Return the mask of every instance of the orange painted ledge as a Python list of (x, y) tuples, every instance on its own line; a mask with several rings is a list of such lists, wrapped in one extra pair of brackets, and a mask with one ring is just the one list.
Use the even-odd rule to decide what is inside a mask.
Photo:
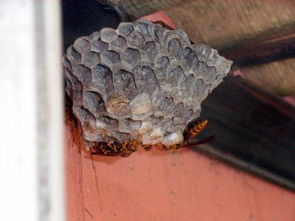
[(65, 148), (66, 164), (66, 195), (67, 221), (74, 221), (94, 220), (103, 221), (194, 221), (198, 220), (203, 221), (295, 221), (295, 194), (291, 192), (223, 164), (200, 154), (190, 149), (184, 149), (173, 152), (160, 152), (156, 150), (149, 152), (142, 151), (132, 154), (129, 158), (96, 156), (91, 158), (84, 150), (85, 147), (81, 139), (79, 127), (69, 118), (65, 126), (66, 142)]

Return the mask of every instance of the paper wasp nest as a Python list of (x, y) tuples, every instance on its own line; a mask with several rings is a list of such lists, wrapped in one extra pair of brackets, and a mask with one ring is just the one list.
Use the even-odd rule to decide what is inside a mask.
[(204, 44), (191, 44), (186, 34), (179, 30), (169, 30), (158, 24), (154, 24), (145, 20), (139, 20), (133, 23), (121, 23), (117, 29), (105, 28), (88, 36), (80, 37), (68, 48), (63, 60), (66, 83), (66, 91), (73, 102), (73, 112), (82, 125), (84, 138), (88, 147), (98, 142), (120, 142), (135, 139), (144, 144), (162, 143), (167, 146), (183, 142), (183, 131), (189, 122), (199, 117), (201, 110), (201, 103), (215, 87), (219, 84), (229, 71), (232, 62), (218, 55), (217, 51)]

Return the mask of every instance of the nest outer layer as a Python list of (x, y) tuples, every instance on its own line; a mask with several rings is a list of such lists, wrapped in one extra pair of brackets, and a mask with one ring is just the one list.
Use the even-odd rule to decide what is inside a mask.
[(216, 86), (220, 84), (229, 71), (232, 62), (219, 55), (217, 51), (204, 44), (192, 44), (186, 34), (180, 30), (169, 30), (159, 24), (155, 24), (143, 19), (131, 23), (121, 22), (117, 29), (105, 28), (88, 36), (79, 37), (68, 49), (63, 58), (64, 72), (66, 83), (66, 91), (73, 103), (73, 111), (82, 126), (84, 139), (88, 148), (99, 142), (122, 142), (135, 139), (143, 144), (150, 144), (161, 143), (167, 146), (183, 143), (183, 132), (188, 123), (199, 117), (201, 110), (201, 103)]

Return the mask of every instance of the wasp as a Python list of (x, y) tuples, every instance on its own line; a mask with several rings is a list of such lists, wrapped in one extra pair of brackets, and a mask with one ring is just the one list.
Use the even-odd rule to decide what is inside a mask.
[(127, 157), (132, 153), (138, 150), (138, 149), (143, 146), (138, 142), (136, 140), (132, 140), (130, 141), (126, 141), (121, 144), (117, 142), (108, 143), (100, 142), (98, 143), (94, 146), (90, 148), (90, 151), (92, 155), (104, 155), (111, 156), (120, 155), (123, 157)]
[[(126, 141), (120, 144), (121, 143), (116, 142), (108, 143), (100, 142), (98, 143), (94, 146), (90, 148), (90, 153), (93, 155), (100, 155), (113, 156), (120, 155), (123, 157), (127, 157), (129, 156), (140, 148), (144, 148), (146, 151), (151, 150), (152, 146), (153, 145), (144, 145), (139, 142), (136, 140), (129, 140), (131, 141)], [(213, 136), (209, 137), (197, 142), (190, 144), (188, 144), (189, 139), (190, 139), (196, 136), (203, 130), (208, 126), (209, 121), (207, 119), (203, 120), (199, 120), (192, 124), (188, 125), (184, 132), (184, 139), (183, 143), (175, 145), (170, 146), (166, 146), (162, 145), (162, 149), (166, 151), (186, 147), (193, 145), (197, 145), (201, 144), (206, 143), (212, 140)]]
[(199, 120), (192, 124), (187, 127), (184, 134), (185, 139), (185, 143), (186, 142), (191, 138), (195, 137), (203, 130), (208, 126), (209, 121), (207, 119), (201, 120)]

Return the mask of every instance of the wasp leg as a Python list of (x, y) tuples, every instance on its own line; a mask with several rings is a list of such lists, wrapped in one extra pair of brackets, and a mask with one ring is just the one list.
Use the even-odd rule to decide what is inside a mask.
[(119, 144), (115, 142), (113, 143), (109, 143), (99, 142), (94, 146), (90, 148), (90, 151), (92, 155), (103, 155), (112, 156), (119, 155), (118, 151), (120, 150), (120, 146)]
[(92, 155), (106, 155), (110, 152), (109, 151), (108, 149), (109, 149), (107, 144), (105, 143), (99, 142), (101, 143), (98, 143), (94, 146), (90, 148), (90, 151)]
[(113, 156), (120, 155), (123, 157), (127, 157), (132, 153), (138, 150), (141, 146), (141, 144), (135, 140), (130, 140), (132, 141), (126, 141), (121, 144), (117, 143), (118, 142), (109, 143), (105, 143), (101, 142), (90, 148), (90, 151), (92, 155), (102, 155)]
[(147, 145), (142, 145), (142, 147), (143, 147), (145, 151), (150, 151), (152, 149), (153, 145), (149, 145), (145, 144)]
[(181, 148), (183, 145), (183, 143), (179, 143), (181, 144), (176, 144), (169, 146), (167, 146), (163, 145), (163, 149), (164, 151), (175, 150)]
[(127, 157), (131, 155), (131, 153), (132, 153), (138, 150), (138, 148), (142, 145), (135, 140), (130, 140), (132, 141), (127, 141), (122, 143), (121, 147), (120, 154), (122, 157)]
[(120, 144), (116, 142), (112, 142), (114, 143), (109, 143), (108, 146), (112, 153), (113, 154), (118, 153), (120, 149)]

